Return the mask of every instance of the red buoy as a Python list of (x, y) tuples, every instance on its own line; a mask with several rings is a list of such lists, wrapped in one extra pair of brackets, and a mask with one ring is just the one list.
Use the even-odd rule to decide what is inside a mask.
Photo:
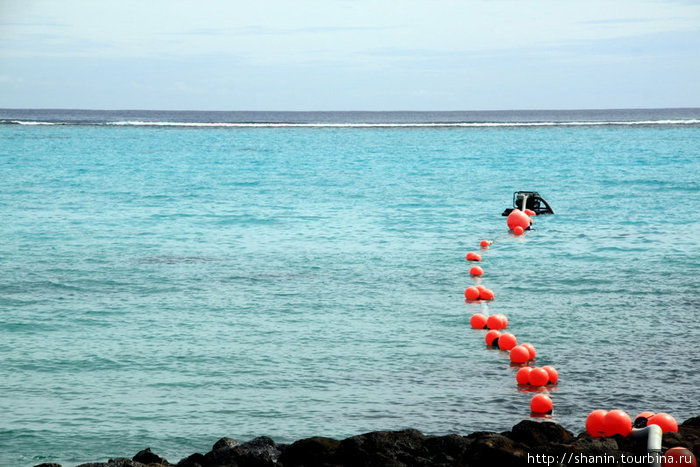
[(488, 329), (492, 329), (497, 330), (505, 329), (507, 326), (507, 319), (504, 315), (500, 314), (491, 315), (487, 318), (487, 322), (486, 324)]
[(615, 409), (605, 413), (604, 420), (604, 431), (608, 437), (617, 434), (624, 436), (628, 436), (632, 430), (632, 422), (629, 415), (622, 410)]
[(528, 209), (526, 209), (523, 211), (526, 215), (531, 216), (536, 216), (536, 212), (532, 210)]
[(500, 331), (495, 330), (491, 330), (486, 333), (485, 338), (485, 342), (487, 346), (492, 346), (494, 341), (494, 340), (498, 339), (501, 335)]
[(676, 466), (691, 467), (698, 467), (697, 459), (693, 453), (689, 449), (679, 446), (668, 449), (663, 456), (663, 463), (664, 467)]
[(548, 395), (544, 394), (537, 394), (531, 399), (530, 406), (533, 413), (543, 414), (550, 413), (553, 409), (553, 403), (551, 399)]
[(674, 417), (666, 413), (658, 413), (648, 418), (647, 426), (652, 425), (657, 425), (661, 427), (664, 433), (669, 432), (678, 432), (678, 426), (676, 421)]
[(556, 369), (553, 367), (548, 365), (542, 367), (548, 374), (548, 380), (549, 384), (556, 384), (558, 381), (558, 373)]
[(480, 313), (475, 313), (470, 319), (470, 324), (472, 328), (477, 329), (483, 329), (486, 327), (487, 317), (484, 315)]
[(531, 220), (527, 215), (518, 209), (513, 209), (507, 218), (507, 223), (508, 227), (512, 230), (519, 226), (524, 230), (530, 226)]
[(484, 300), (493, 300), (495, 296), (493, 291), (485, 287), (480, 290), (479, 299)]
[(482, 259), (480, 255), (474, 252), (468, 252), (466, 256), (465, 257), (467, 261), (481, 261)]
[[(529, 384), (529, 374), (533, 368), (529, 367), (522, 367), (524, 368), (520, 368), (516, 374), (516, 380), (519, 385), (525, 386)], [(514, 350), (519, 347), (519, 346), (513, 349)], [(511, 356), (512, 354), (513, 350), (512, 352), (511, 350)]]
[(590, 436), (595, 437), (599, 437), (606, 436), (605, 431), (605, 418), (607, 411), (600, 409), (598, 409), (591, 412), (588, 416), (585, 423), (586, 430)]
[(530, 354), (529, 359), (529, 360), (533, 360), (536, 356), (536, 351), (534, 346), (530, 343), (521, 344), (528, 349)]
[(480, 293), (479, 289), (475, 287), (468, 287), (465, 291), (465, 298), (468, 300), (475, 300), (479, 299)]
[(488, 240), (482, 240), (480, 243), (481, 248), (485, 248), (484, 249), (488, 248), (491, 243), (492, 245), (492, 242)]
[(549, 375), (547, 371), (542, 368), (537, 367), (533, 368), (529, 375), (529, 383), (533, 386), (545, 386), (549, 381)]
[(528, 349), (523, 345), (517, 345), (511, 349), (509, 355), (512, 363), (525, 363), (530, 360), (530, 353)]
[(518, 226), (517, 226), (513, 229), (513, 233), (516, 235), (521, 235), (524, 233), (524, 229), (522, 227)]
[(490, 315), (487, 319), (487, 328), (490, 329), (498, 330), (503, 329), (501, 320), (499, 316), (497, 315)]
[(482, 268), (478, 266), (473, 266), (470, 270), (470, 274), (473, 276), (479, 276), (483, 275), (484, 272)]
[(506, 351), (510, 350), (517, 345), (517, 339), (512, 333), (506, 332), (501, 335), (499, 339), (498, 345), (500, 350)]

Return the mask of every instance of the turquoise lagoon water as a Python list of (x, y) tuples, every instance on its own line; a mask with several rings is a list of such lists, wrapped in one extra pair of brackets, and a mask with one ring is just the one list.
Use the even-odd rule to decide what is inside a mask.
[[(469, 329), (468, 318), (475, 311), (507, 314), (515, 336), (537, 346), (537, 365), (555, 365), (561, 382), (553, 391), (553, 420), (579, 433), (590, 410), (620, 408), (633, 415), (644, 410), (671, 412), (679, 421), (700, 414), (700, 327), (696, 319), (700, 304), (700, 110), (638, 113), (301, 114), (108, 113), (0, 111), (0, 465), (73, 464), (131, 455), (148, 446), (172, 462), (197, 451), (206, 452), (222, 435), (244, 440), (265, 434), (280, 442), (316, 435), (340, 438), (372, 430), (413, 427), (431, 434), (503, 431), (529, 415), (530, 393), (519, 391), (506, 353), (484, 348), (483, 331)], [(514, 190), (537, 190), (552, 204), (557, 214), (535, 218), (536, 229), (519, 238), (509, 235), (501, 211), (510, 205)], [(484, 238), (496, 241), (484, 254), (482, 282), (497, 293), (491, 304), (464, 303), (463, 288), (474, 284), (463, 256)]]

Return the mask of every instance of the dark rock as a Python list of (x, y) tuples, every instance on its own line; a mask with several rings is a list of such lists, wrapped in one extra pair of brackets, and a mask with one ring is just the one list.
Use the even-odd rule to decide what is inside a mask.
[(205, 463), (201, 465), (209, 467), (267, 467), (274, 466), (281, 453), (274, 441), (268, 437), (262, 436), (233, 447), (223, 447), (211, 451), (204, 456)]
[(300, 440), (293, 443), (284, 449), (279, 458), (279, 463), (285, 467), (322, 467), (332, 465), (332, 460), (341, 442), (332, 438), (318, 437), (313, 437)]
[(553, 443), (563, 444), (570, 443), (574, 440), (574, 435), (570, 432), (559, 425), (555, 423), (547, 421), (543, 422), (538, 422), (530, 420), (523, 420), (512, 428), (512, 430), (508, 436), (513, 440), (520, 442), (532, 447)]
[(504, 466), (515, 467), (528, 465), (528, 457), (527, 446), (498, 433), (482, 433), (478, 436), (474, 438), (466, 457), (468, 465), (474, 467), (483, 467)]
[(684, 439), (690, 443), (700, 443), (700, 427), (696, 426), (688, 425), (681, 425), (679, 428), (679, 433)]
[(467, 452), (475, 440), (453, 434), (445, 436), (427, 438), (424, 445), (428, 452), (431, 460), (432, 465), (439, 466), (461, 466), (466, 464)]
[(132, 459), (133, 461), (138, 462), (151, 466), (167, 466), (171, 465), (168, 461), (160, 457), (153, 453), (150, 448), (146, 448), (135, 455)]
[(205, 456), (200, 453), (195, 453), (179, 461), (176, 467), (203, 467), (207, 465), (205, 458)]
[[(566, 447), (566, 451), (569, 455), (574, 456), (578, 455), (580, 460), (582, 455), (587, 460), (588, 465), (595, 466), (605, 466), (616, 465), (616, 461), (619, 462), (622, 453), (618, 446), (617, 437), (592, 437), (585, 432), (577, 438), (574, 442)], [(569, 465), (575, 465), (578, 463), (573, 461)]]
[(481, 431), (477, 432), (474, 432), (466, 436), (467, 439), (476, 439), (494, 434), (493, 432), (488, 432)]
[(685, 421), (679, 426), (679, 433), (685, 442), (685, 446), (692, 450), (696, 457), (700, 458), (700, 416), (696, 416)]
[(269, 458), (272, 463), (276, 462), (281, 453), (276, 444), (271, 438), (265, 436), (261, 436), (242, 444), (238, 447), (241, 451), (250, 456), (265, 458)]
[(619, 451), (629, 453), (635, 455), (642, 455), (647, 453), (647, 437), (636, 437), (630, 436), (624, 437), (616, 434), (613, 438), (617, 444)]
[(236, 447), (232, 448), (222, 448), (209, 452), (203, 456), (203, 462), (201, 462), (201, 467), (238, 467), (237, 459), (240, 457)]
[(127, 458), (114, 458), (105, 463), (91, 463), (81, 464), (75, 467), (151, 467), (139, 462), (137, 462)]
[(696, 416), (686, 420), (681, 424), (681, 426), (686, 427), (696, 427), (700, 428), (700, 416)]
[(334, 464), (346, 466), (386, 466), (429, 465), (427, 458), (427, 451), (423, 445), (425, 436), (417, 430), (409, 429), (410, 430), (373, 432), (352, 437), (341, 441), (335, 454)]
[(219, 439), (213, 446), (211, 451), (215, 451), (219, 449), (228, 448), (233, 448), (239, 446), (241, 443), (234, 439), (226, 437)]
[[(558, 424), (547, 421), (524, 420), (513, 427), (511, 431), (502, 433), (478, 432), (467, 435), (427, 436), (416, 430), (385, 431), (366, 433), (339, 441), (331, 438), (317, 437), (300, 440), (290, 445), (277, 444), (269, 437), (258, 437), (242, 444), (230, 438), (222, 438), (214, 444), (211, 451), (204, 455), (197, 453), (181, 460), (176, 467), (305, 467), (374, 466), (401, 467), (405, 466), (446, 467), (460, 466), (471, 467), (522, 466), (551, 464), (559, 466), (571, 466), (579, 464), (609, 466), (623, 462), (621, 456), (646, 456), (646, 438), (625, 437), (618, 435), (611, 437), (592, 437), (585, 432), (576, 437)], [(664, 433), (662, 443), (663, 450), (678, 446), (689, 448), (698, 456), (700, 448), (700, 417), (694, 417), (680, 424), (678, 433)], [(172, 466), (166, 460), (153, 453), (147, 448), (130, 459), (122, 458), (111, 459), (107, 462), (82, 464), (76, 467), (153, 467)], [(58, 464), (45, 463), (34, 467), (62, 467)]]
[(571, 446), (576, 448), (577, 452), (588, 452), (592, 454), (602, 454), (606, 452), (618, 451), (619, 447), (615, 438), (616, 437), (592, 437), (586, 433), (580, 435), (571, 445)]

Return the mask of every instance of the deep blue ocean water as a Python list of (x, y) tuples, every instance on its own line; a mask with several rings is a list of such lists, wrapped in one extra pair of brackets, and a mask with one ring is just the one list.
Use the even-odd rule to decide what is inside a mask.
[[(555, 365), (561, 383), (552, 390), (553, 420), (579, 434), (590, 410), (620, 408), (634, 415), (644, 410), (670, 413), (680, 421), (700, 414), (700, 325), (700, 109), (617, 111), (374, 113), (117, 112), (0, 110), (0, 466), (24, 466), (57, 461), (65, 466), (134, 454), (147, 446), (173, 463), (194, 452), (206, 452), (222, 435), (244, 440), (266, 434), (281, 443), (316, 435), (340, 438), (373, 430), (413, 427), (430, 434), (504, 431), (530, 415), (528, 392), (519, 391), (506, 353), (484, 348), (483, 332), (469, 328), (469, 316), (476, 311), (507, 314), (514, 335), (537, 346), (537, 365)], [(509, 234), (502, 214), (516, 190), (539, 190), (557, 213), (535, 218), (535, 229), (520, 238)], [(464, 256), (484, 238), (495, 242), (483, 255), (484, 278), (471, 279)], [(465, 303), (463, 290), (479, 281), (496, 292), (492, 303)]]

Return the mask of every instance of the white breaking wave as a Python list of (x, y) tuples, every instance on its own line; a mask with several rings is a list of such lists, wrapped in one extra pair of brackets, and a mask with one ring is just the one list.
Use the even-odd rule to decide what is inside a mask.
[(63, 125), (67, 123), (57, 122), (52, 122), (32, 121), (10, 120), (12, 121), (3, 122), (7, 123), (32, 126), (41, 125), (49, 126), (52, 125)]
[(320, 128), (414, 128), (437, 127), (544, 127), (567, 126), (624, 126), (647, 125), (689, 125), (700, 124), (700, 119), (691, 119), (689, 120), (656, 120), (634, 121), (598, 121), (546, 122), (423, 122), (401, 123), (297, 123), (285, 122), (281, 123), (269, 122), (235, 122), (231, 123), (219, 122), (167, 122), (145, 121), (129, 121), (105, 123), (105, 125), (120, 126), (144, 126), (177, 127), (253, 128), (280, 128), (297, 127)]
[(460, 128), (518, 127), (568, 127), (591, 126), (628, 126), (657, 125), (661, 126), (680, 125), (700, 125), (700, 119), (673, 120), (667, 119), (665, 120), (614, 121), (551, 121), (529, 122), (426, 122), (392, 123), (387, 122), (375, 123), (327, 123), (323, 122), (313, 123), (271, 122), (183, 122), (161, 121), (140, 121), (94, 122), (53, 122), (14, 120), (5, 120), (0, 123), (6, 123), (31, 126), (74, 125), (152, 127), (183, 127), (206, 128), (429, 128), (433, 127)]

